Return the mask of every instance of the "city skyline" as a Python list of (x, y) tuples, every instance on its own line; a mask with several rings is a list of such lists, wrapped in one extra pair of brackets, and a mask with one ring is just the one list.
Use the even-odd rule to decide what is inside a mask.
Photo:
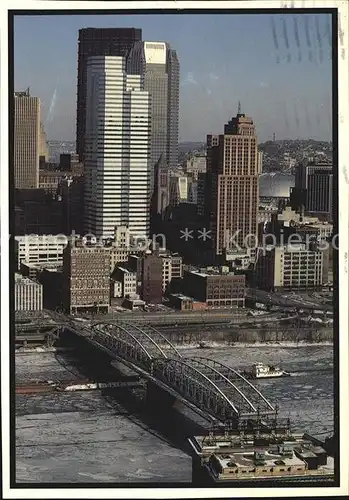
[[(14, 26), (15, 72), (15, 91), (30, 87), (32, 95), (38, 96), (42, 103), (42, 118), (49, 140), (75, 140), (76, 105), (77, 49), (78, 30), (87, 27), (127, 27), (142, 28), (143, 41), (166, 41), (177, 51), (181, 67), (180, 94), (180, 141), (205, 141), (206, 133), (219, 133), (221, 124), (236, 113), (238, 101), (241, 101), (242, 112), (253, 117), (260, 143), (276, 135), (276, 139), (312, 138), (318, 140), (330, 141), (332, 132), (332, 97), (331, 24), (329, 15), (242, 15), (238, 14), (226, 15), (163, 15), (99, 16), (89, 15), (16, 17)], [(38, 55), (34, 60), (30, 55), (34, 52)]]

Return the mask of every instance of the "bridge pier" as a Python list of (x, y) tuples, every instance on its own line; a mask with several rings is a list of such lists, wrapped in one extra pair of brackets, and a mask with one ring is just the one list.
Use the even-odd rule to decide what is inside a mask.
[(177, 399), (172, 395), (158, 386), (152, 381), (147, 381), (146, 397), (145, 401), (148, 409), (153, 413), (155, 412), (162, 413), (170, 411), (173, 407)]

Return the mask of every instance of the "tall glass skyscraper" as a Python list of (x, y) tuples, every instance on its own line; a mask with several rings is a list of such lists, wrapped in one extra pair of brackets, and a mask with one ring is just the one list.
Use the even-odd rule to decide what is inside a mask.
[(86, 104), (87, 68), (87, 61), (90, 56), (119, 56), (126, 57), (136, 41), (142, 40), (142, 30), (133, 28), (85, 28), (79, 30), (78, 49), (78, 71), (77, 94), (77, 111), (76, 134), (76, 143), (77, 153), (79, 154), (80, 160), (84, 159), (85, 140)]
[(178, 162), (178, 133), (179, 111), (179, 86), (180, 70), (178, 56), (168, 43), (164, 42), (136, 42), (129, 54), (127, 62), (127, 74), (140, 74), (144, 76), (144, 89), (150, 93), (152, 101), (151, 163), (152, 171), (152, 190), (154, 185), (154, 168), (162, 154), (165, 164), (169, 167), (176, 167)]

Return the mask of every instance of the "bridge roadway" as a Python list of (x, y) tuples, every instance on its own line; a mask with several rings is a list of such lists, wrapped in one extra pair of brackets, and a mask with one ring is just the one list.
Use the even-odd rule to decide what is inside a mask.
[(152, 405), (172, 405), (175, 399), (182, 402), (208, 421), (231, 426), (242, 425), (249, 427), (257, 422), (264, 427), (269, 427), (268, 422), (274, 422), (278, 410), (258, 391), (256, 387), (235, 370), (217, 361), (203, 357), (184, 357), (163, 334), (150, 325), (141, 325), (122, 320), (111, 323), (104, 321), (90, 322), (70, 317), (59, 315), (66, 329), (87, 341), (97, 348), (102, 350), (138, 373), (148, 381), (147, 398)]

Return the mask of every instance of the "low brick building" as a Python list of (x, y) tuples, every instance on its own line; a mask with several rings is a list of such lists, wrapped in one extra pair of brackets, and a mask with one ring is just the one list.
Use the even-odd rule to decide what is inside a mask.
[(198, 311), (207, 309), (207, 304), (203, 302), (196, 301), (191, 297), (178, 293), (174, 293), (169, 295), (168, 300), (169, 298), (169, 304), (176, 309), (183, 311), (189, 310)]
[(210, 307), (245, 307), (245, 275), (225, 272), (221, 269), (207, 269), (197, 271), (184, 271), (183, 290), (187, 295), (192, 297), (197, 301), (206, 303)]

